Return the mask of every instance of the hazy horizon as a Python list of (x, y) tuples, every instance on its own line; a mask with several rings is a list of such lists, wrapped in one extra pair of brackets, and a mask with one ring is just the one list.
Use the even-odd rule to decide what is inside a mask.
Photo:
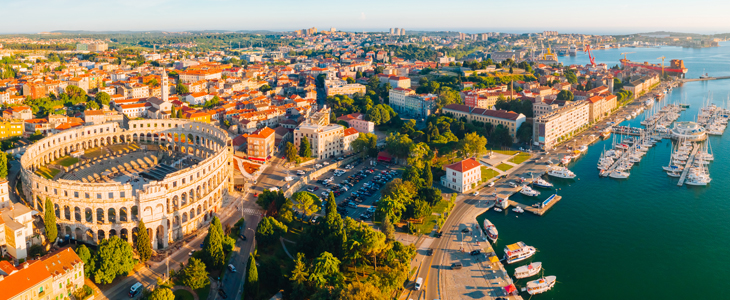
[[(152, 31), (259, 30), (288, 31), (312, 27), (327, 30), (332, 27), (346, 31), (386, 31), (392, 27), (426, 31), (497, 32), (517, 33), (550, 31), (591, 34), (627, 34), (643, 32), (668, 31), (709, 34), (730, 32), (730, 22), (724, 14), (730, 9), (730, 2), (699, 0), (690, 5), (675, 0), (663, 1), (642, 1), (618, 0), (607, 3), (590, 3), (567, 0), (546, 1), (526, 0), (500, 2), (464, 0), (445, 3), (433, 0), (413, 1), (390, 1), (376, 0), (365, 3), (350, 3), (332, 0), (308, 1), (278, 0), (265, 3), (224, 0), (193, 1), (187, 0), (110, 0), (101, 2), (88, 0), (4, 0), (3, 7), (6, 12), (18, 12), (4, 15), (0, 22), (0, 34), (29, 34), (59, 30), (76, 31)], [(21, 13), (31, 8), (33, 13)]]

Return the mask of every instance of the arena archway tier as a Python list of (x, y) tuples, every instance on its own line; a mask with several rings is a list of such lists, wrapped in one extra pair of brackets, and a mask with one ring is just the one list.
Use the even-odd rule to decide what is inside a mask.
[(35, 209), (43, 211), (46, 198), (50, 198), (55, 206), (59, 236), (69, 235), (74, 238), (93, 243), (116, 234), (129, 242), (135, 241), (139, 219), (144, 221), (154, 249), (166, 249), (170, 242), (178, 241), (208, 224), (221, 207), (223, 198), (230, 192), (232, 173), (230, 139), (224, 130), (209, 124), (175, 119), (161, 120), (130, 120), (126, 126), (115, 123), (85, 126), (65, 131), (42, 139), (28, 147), (21, 159), (21, 179), (25, 196)]

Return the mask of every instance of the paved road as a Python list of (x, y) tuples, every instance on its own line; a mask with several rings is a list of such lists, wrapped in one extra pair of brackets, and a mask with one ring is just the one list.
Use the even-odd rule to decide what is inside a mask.
[[(227, 272), (223, 278), (222, 283), (223, 289), (230, 299), (240, 299), (243, 291), (243, 285), (246, 272), (248, 267), (247, 264), (250, 254), (253, 250), (255, 245), (254, 239), (256, 227), (261, 219), (263, 217), (259, 214), (246, 216), (245, 222), (245, 229), (242, 231), (247, 238), (246, 242), (240, 239), (237, 240), (235, 251), (228, 263), (233, 265), (237, 269), (236, 273)], [(215, 299), (223, 299), (216, 293), (214, 300)]]
[(8, 173), (9, 196), (11, 201), (14, 203), (20, 203), (21, 201), (20, 197), (15, 193), (15, 189), (18, 179), (19, 181), (20, 165), (19, 161), (14, 160), (9, 162), (10, 167)]

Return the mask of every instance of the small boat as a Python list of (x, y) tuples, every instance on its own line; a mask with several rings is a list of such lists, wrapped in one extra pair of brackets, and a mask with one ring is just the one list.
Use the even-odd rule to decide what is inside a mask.
[(568, 179), (572, 179), (576, 177), (576, 175), (565, 167), (561, 167), (553, 166), (548, 170), (547, 175), (560, 178)]
[(511, 210), (516, 213), (524, 213), (524, 209), (520, 208), (522, 207), (517, 206)]
[(526, 196), (534, 197), (539, 195), (540, 193), (537, 191), (526, 185), (521, 188), (520, 193)]
[(609, 174), (610, 179), (611, 178), (618, 179), (624, 179), (629, 177), (630, 175), (630, 173), (621, 171), (614, 171)]
[(518, 267), (515, 270), (514, 277), (518, 279), (526, 278), (531, 277), (537, 275), (540, 271), (542, 267), (542, 263), (540, 262), (534, 262), (530, 264)]
[(507, 245), (504, 250), (505, 250), (505, 254), (504, 259), (508, 264), (510, 264), (524, 260), (532, 256), (536, 253), (536, 249), (532, 246), (528, 246), (523, 242), (518, 242), (513, 244)]
[(488, 238), (493, 242), (497, 240), (498, 238), (498, 232), (495, 226), (488, 219), (484, 219), (483, 226)]
[(544, 188), (552, 188), (553, 186), (553, 184), (546, 181), (541, 178), (538, 178), (537, 180), (533, 182), (533, 185), (537, 187)]
[(579, 147), (578, 150), (579, 151), (582, 153), (586, 152), (588, 149), (589, 148), (585, 145), (583, 145)]
[(502, 212), (503, 211), (501, 208), (497, 207), (496, 207), (495, 206), (494, 211), (498, 212)]
[(667, 172), (667, 175), (670, 177), (678, 178), (681, 177), (681, 173), (675, 172)]
[(556, 276), (546, 276), (548, 277), (543, 277), (539, 279), (531, 281), (527, 283), (527, 292), (531, 295), (539, 294), (547, 291), (551, 289), (555, 285), (556, 281)]

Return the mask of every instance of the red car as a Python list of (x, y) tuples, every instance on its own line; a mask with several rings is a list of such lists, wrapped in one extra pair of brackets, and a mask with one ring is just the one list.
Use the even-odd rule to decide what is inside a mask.
[(254, 193), (254, 197), (258, 197), (258, 193)]

